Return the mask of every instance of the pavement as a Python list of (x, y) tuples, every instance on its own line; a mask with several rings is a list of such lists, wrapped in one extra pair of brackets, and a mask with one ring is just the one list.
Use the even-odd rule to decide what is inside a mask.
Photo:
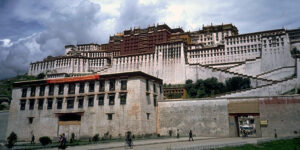
[[(219, 148), (227, 146), (237, 146), (247, 144), (256, 144), (260, 142), (260, 141), (264, 141), (273, 140), (270, 138), (242, 138), (238, 137), (232, 138), (207, 137), (194, 137), (194, 141), (188, 141), (188, 137), (182, 137), (180, 138), (157, 139), (140, 140), (134, 141), (133, 142), (134, 145), (132, 149), (137, 150), (177, 150), (200, 149), (208, 149)], [(67, 150), (121, 150), (128, 149), (125, 144), (125, 141), (123, 142), (104, 143), (96, 144), (85, 145), (79, 146), (67, 147)], [(52, 149), (47, 149), (50, 150), (57, 150), (57, 148), (50, 148)]]

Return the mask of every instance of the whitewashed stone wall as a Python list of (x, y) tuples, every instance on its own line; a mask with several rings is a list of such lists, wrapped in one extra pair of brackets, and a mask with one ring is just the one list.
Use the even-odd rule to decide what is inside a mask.
[(199, 136), (205, 136), (222, 137), (229, 136), (229, 127), (227, 105), (227, 99), (211, 100), (191, 100), (193, 99), (187, 101), (183, 100), (177, 101), (169, 101), (159, 102), (158, 109), (158, 124), (159, 128), (158, 133), (162, 135), (169, 135), (169, 131), (172, 130), (174, 137), (177, 133), (177, 129), (178, 129), (180, 136), (188, 136), (189, 130), (192, 130), (194, 135)]

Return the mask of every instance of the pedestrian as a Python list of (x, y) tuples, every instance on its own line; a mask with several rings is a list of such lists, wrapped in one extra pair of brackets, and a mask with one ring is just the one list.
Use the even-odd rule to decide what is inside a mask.
[(36, 136), (32, 135), (31, 142), (31, 144), (34, 144), (35, 142), (35, 137)]
[(190, 140), (194, 141), (193, 138), (192, 130), (190, 130), (189, 133), (189, 142)]
[(66, 140), (64, 132), (62, 135), (61, 134), (59, 140), (60, 146), (59, 144), (59, 149), (65, 149), (66, 147)]
[(131, 133), (132, 132), (128, 131), (126, 137), (126, 142), (128, 146), (128, 147), (132, 148), (133, 144), (131, 143), (133, 143), (132, 140)]

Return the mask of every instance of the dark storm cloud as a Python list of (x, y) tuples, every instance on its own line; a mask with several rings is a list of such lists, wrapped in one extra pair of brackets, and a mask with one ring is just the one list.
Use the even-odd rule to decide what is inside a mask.
[[(92, 41), (101, 41), (101, 36), (96, 40), (91, 38), (94, 33), (95, 26), (101, 21), (104, 21), (107, 16), (99, 14), (100, 6), (96, 5), (84, 0), (72, 1), (72, 2), (64, 0), (50, 1), (38, 1), (40, 0), (28, 1), (23, 0), (19, 1), (14, 1), (14, 3), (4, 3), (9, 9), (4, 10), (6, 15), (8, 15), (6, 20), (12, 24), (19, 21), (21, 25), (35, 24), (32, 26), (21, 30), (20, 33), (9, 32), (15, 27), (19, 26), (18, 24), (12, 25), (7, 25), (5, 30), (1, 32), (2, 38), (9, 38), (13, 36), (20, 36), (16, 40), (12, 40), (13, 44), (12, 46), (4, 46), (2, 41), (2, 47), (0, 44), (0, 78), (4, 78), (27, 72), (29, 63), (40, 60), (49, 55), (60, 55), (64, 53), (64, 45), (67, 44), (86, 43)], [(32, 31), (29, 35), (24, 37), (23, 31), (27, 32), (31, 30)], [(43, 30), (40, 31), (41, 28), (36, 29), (34, 25), (38, 26), (42, 26)], [(4, 37), (4, 31), (8, 36), (9, 37)]]
[(159, 1), (157, 3), (143, 4), (139, 3), (138, 0), (124, 0), (121, 4), (120, 12), (120, 16), (118, 21), (117, 24), (117, 29), (127, 29), (136, 27), (140, 27), (143, 28), (157, 23), (160, 17), (159, 11), (166, 8), (166, 3)]

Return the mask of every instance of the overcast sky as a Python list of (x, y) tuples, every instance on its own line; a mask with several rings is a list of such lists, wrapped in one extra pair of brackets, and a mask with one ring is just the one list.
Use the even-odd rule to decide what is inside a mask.
[(149, 25), (166, 23), (171, 27), (181, 27), (186, 31), (191, 31), (200, 29), (203, 25), (229, 23), (236, 25), (239, 29), (239, 33), (243, 33), (282, 28), (296, 28), (300, 27), (300, 0), (204, 0), (167, 0), (163, 1), (155, 0), (89, 0), (0, 0), (0, 79), (11, 77), (20, 74), (27, 73), (30, 62), (38, 61), (50, 55), (55, 56), (64, 54), (64, 45), (96, 42), (100, 44), (108, 41), (109, 36), (121, 31), (135, 27), (146, 27)]

